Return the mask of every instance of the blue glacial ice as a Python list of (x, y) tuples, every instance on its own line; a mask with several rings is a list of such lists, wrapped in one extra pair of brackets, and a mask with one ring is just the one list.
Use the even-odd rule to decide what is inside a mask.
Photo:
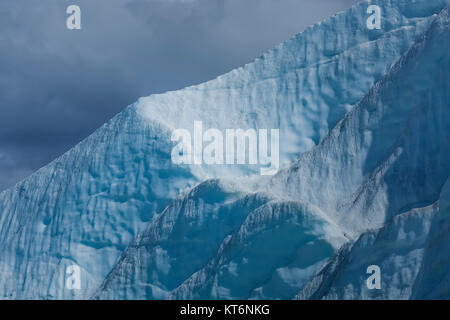
[[(363, 1), (351, 8), (311, 27), (246, 65), (203, 84), (139, 99), (65, 154), (0, 195), (0, 299), (106, 299), (229, 299), (309, 299), (450, 298), (450, 235), (448, 181), (450, 170), (450, 111), (449, 11), (447, 0), (380, 0), (369, 2), (382, 8), (383, 22), (381, 30), (367, 30), (366, 25), (368, 1)], [(280, 152), (283, 168), (274, 177), (261, 177), (253, 166), (174, 165), (171, 160), (171, 131), (178, 128), (192, 129), (194, 120), (202, 120), (205, 127), (223, 129), (229, 128), (280, 129)], [(365, 284), (367, 265), (380, 265), (383, 277), (381, 291), (368, 290)], [(71, 290), (65, 286), (66, 267), (74, 264), (81, 268), (81, 290)]]

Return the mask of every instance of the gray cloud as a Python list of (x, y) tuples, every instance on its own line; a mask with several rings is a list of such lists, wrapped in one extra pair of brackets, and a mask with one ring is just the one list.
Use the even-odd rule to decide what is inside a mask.
[[(0, 190), (12, 185), (69, 149), (126, 106), (140, 97), (203, 82), (251, 61), (267, 50), (301, 31), (308, 26), (354, 4), (357, 0), (143, 0), (40, 0), (38, 6), (34, 0), (1, 0), (0, 8)], [(82, 12), (82, 30), (70, 31), (66, 29), (66, 7), (71, 4), (80, 5)]]

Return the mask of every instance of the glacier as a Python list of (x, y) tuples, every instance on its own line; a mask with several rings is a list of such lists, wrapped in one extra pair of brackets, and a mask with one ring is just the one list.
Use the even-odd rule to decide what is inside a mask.
[[(450, 180), (448, 180), (438, 200), (430, 206), (414, 209), (397, 215), (382, 228), (375, 230), (370, 230), (362, 234), (356, 242), (344, 245), (328, 264), (296, 295), (295, 299), (444, 299), (448, 299), (450, 294), (448, 261), (450, 256), (450, 248), (448, 240), (448, 230)], [(381, 267), (383, 274), (381, 286), (382, 290), (368, 290), (366, 284), (365, 267), (375, 264)]]
[[(450, 221), (449, 217), (450, 119), (449, 5), (447, 0), (379, 0), (364, 1), (309, 28), (250, 63), (208, 82), (176, 91), (141, 98), (66, 153), (13, 187), (0, 193), (0, 299), (407, 299), (450, 299)], [(250, 165), (228, 166), (174, 165), (171, 160), (171, 132), (178, 128), (191, 128), (195, 120), (201, 120), (207, 128), (229, 128), (280, 129), (280, 157), (284, 167), (273, 177), (260, 177), (258, 168)], [(383, 17), (381, 30), (366, 29), (368, 4), (381, 6)], [(366, 288), (367, 265), (379, 265), (382, 273), (381, 291)], [(81, 290), (66, 288), (66, 267), (76, 264), (81, 270)]]

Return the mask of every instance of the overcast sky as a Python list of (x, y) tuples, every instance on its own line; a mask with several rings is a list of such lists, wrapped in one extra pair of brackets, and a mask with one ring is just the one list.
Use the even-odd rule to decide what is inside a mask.
[[(356, 4), (357, 0), (70, 0), (0, 0), (0, 190), (9, 187), (46, 164), (72, 147), (117, 113), (140, 97), (176, 89), (203, 82), (251, 61), (267, 50), (288, 39), (308, 26)], [(66, 8), (72, 4), (80, 5), (82, 15), (82, 30), (67, 30), (66, 25)]]

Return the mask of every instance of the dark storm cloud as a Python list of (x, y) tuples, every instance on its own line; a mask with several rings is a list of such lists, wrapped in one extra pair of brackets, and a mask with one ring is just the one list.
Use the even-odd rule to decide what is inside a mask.
[[(0, 5), (0, 190), (12, 185), (70, 148), (118, 112), (141, 96), (177, 89), (208, 80), (256, 58), (266, 50), (289, 38), (306, 27), (354, 4), (356, 0), (135, 0), (1, 0)], [(67, 16), (66, 9), (69, 4), (78, 4), (82, 11), (82, 30), (68, 31), (65, 26)]]

